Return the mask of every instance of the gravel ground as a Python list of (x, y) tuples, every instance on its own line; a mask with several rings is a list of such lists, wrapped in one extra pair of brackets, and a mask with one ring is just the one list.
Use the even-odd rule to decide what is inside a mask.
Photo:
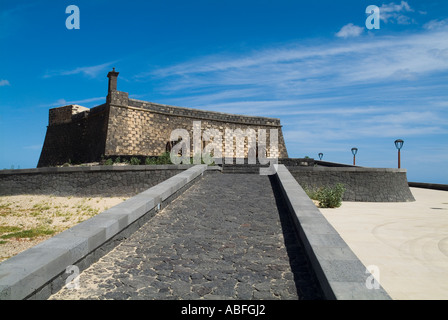
[(77, 224), (125, 200), (127, 198), (100, 198), (62, 197), (42, 195), (17, 195), (13, 196), (0, 196), (0, 262), (5, 260)]

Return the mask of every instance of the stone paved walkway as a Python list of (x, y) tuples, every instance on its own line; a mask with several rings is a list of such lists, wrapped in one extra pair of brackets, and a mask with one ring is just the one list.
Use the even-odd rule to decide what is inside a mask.
[(321, 299), (320, 294), (301, 247), (297, 243), (283, 204), (272, 187), (270, 177), (253, 174), (214, 174), (207, 174), (122, 243), (97, 262), (80, 274), (80, 289), (63, 289), (49, 299)]

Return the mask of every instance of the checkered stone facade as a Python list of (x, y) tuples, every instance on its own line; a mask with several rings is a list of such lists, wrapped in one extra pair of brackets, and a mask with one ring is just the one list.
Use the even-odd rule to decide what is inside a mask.
[[(254, 129), (256, 145), (260, 133), (265, 132), (266, 150), (266, 157), (287, 158), (288, 156), (279, 119), (238, 115), (172, 106), (137, 100), (129, 98), (128, 93), (115, 90), (118, 73), (114, 71), (108, 74), (109, 80), (109, 90), (105, 104), (89, 109), (78, 106), (66, 106), (58, 108), (50, 109), (49, 124), (38, 167), (60, 165), (67, 162), (76, 163), (95, 162), (105, 157), (128, 156), (159, 156), (170, 149), (176, 141), (171, 141), (171, 133), (176, 129), (183, 129), (188, 131), (190, 136), (190, 151), (192, 157), (194, 150), (194, 137), (193, 123), (200, 123), (201, 134), (201, 151), (208, 142), (202, 141), (203, 134), (207, 130), (213, 129), (218, 130), (222, 140), (221, 151), (223, 157), (233, 158), (237, 156), (236, 149), (243, 150), (243, 158), (249, 158), (249, 138), (238, 139), (230, 135), (240, 129), (243, 134), (249, 129)], [(278, 139), (277, 148), (270, 146), (271, 130), (276, 130)], [(232, 146), (227, 148), (226, 142), (232, 141)], [(217, 141), (218, 138), (212, 137), (210, 142)]]

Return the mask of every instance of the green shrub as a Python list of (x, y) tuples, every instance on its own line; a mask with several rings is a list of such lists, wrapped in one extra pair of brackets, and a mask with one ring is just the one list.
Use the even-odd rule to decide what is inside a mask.
[(307, 194), (310, 198), (319, 202), (319, 207), (324, 208), (336, 208), (341, 206), (342, 202), (342, 198), (345, 191), (346, 190), (343, 184), (339, 183), (332, 187), (324, 186), (326, 187), (321, 187), (317, 189), (304, 189)]
[(170, 152), (166, 152), (164, 153), (160, 156), (158, 157), (157, 162), (159, 164), (172, 164), (170, 157)]
[[(200, 153), (202, 154), (196, 154), (196, 157), (200, 158), (201, 160), (201, 164), (207, 164), (208, 162), (208, 165), (212, 165), (216, 164), (214, 162), (213, 156), (209, 153), (205, 154)], [(194, 164), (194, 159), (195, 157), (190, 157), (190, 163)]]
[(103, 163), (106, 165), (113, 165), (113, 160), (110, 158), (108, 159)]
[(209, 153), (205, 153), (207, 154), (203, 154), (201, 161), (201, 164), (207, 164), (211, 166), (215, 164), (214, 161), (213, 156)]
[(138, 158), (134, 157), (133, 156), (130, 160), (130, 164), (133, 165), (140, 165), (140, 160)]
[(114, 163), (117, 164), (121, 163), (121, 160), (119, 155), (117, 158), (116, 157)]
[(341, 206), (342, 202), (342, 198), (345, 191), (346, 190), (343, 184), (339, 183), (332, 187), (324, 187), (319, 190), (317, 194), (317, 199), (319, 202), (319, 206), (322, 208), (336, 208)]
[(310, 199), (317, 200), (317, 194), (319, 189), (313, 188), (314, 189), (309, 189), (306, 187), (303, 188), (303, 189)]
[(146, 157), (145, 160), (145, 165), (152, 165), (156, 164), (156, 160), (152, 158)]

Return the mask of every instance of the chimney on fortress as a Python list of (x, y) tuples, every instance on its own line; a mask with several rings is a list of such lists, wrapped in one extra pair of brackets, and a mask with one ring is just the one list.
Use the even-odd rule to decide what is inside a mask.
[(117, 78), (119, 73), (115, 71), (114, 67), (113, 70), (108, 73), (107, 76), (109, 78), (108, 89), (108, 93), (106, 98), (106, 102), (110, 105), (121, 106), (128, 106), (129, 99), (128, 94), (127, 92), (121, 92), (117, 90)]
[(108, 91), (108, 95), (113, 91), (117, 91), (117, 78), (119, 73), (115, 71), (115, 68), (113, 68), (113, 70), (108, 73), (107, 77), (109, 78)]

